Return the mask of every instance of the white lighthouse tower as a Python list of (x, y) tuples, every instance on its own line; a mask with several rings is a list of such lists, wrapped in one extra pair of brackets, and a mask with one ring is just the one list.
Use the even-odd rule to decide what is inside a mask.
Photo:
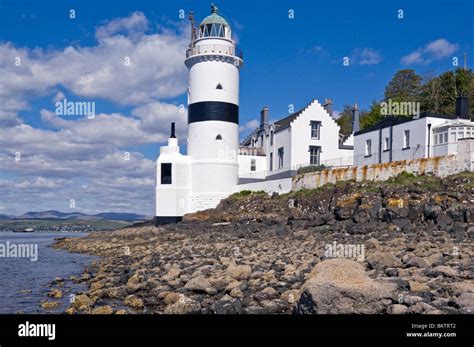
[(190, 17), (192, 22), (191, 39), (186, 55), (185, 63), (189, 71), (188, 104), (188, 133), (187, 156), (180, 155), (173, 124), (168, 146), (161, 147), (157, 165), (156, 196), (156, 206), (155, 225), (178, 222), (184, 214), (215, 207), (222, 199), (235, 192), (238, 181), (239, 119), (239, 71), (243, 64), (243, 58), (231, 36), (231, 28), (227, 20), (219, 14), (216, 6), (211, 5), (211, 14), (202, 21), (198, 28), (194, 28), (194, 18), (191, 12)]
[(235, 187), (238, 181), (239, 117), (239, 70), (243, 64), (242, 54), (237, 48), (231, 37), (231, 28), (227, 20), (219, 14), (216, 6), (211, 5), (211, 14), (202, 21), (196, 30), (191, 15), (192, 29), (191, 42), (187, 51), (185, 63), (189, 70), (188, 109), (188, 154), (191, 158), (192, 176), (191, 209), (195, 211), (215, 207), (219, 201), (235, 191)]

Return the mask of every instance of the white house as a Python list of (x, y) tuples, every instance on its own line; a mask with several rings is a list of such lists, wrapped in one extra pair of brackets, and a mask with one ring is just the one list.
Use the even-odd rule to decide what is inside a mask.
[(388, 117), (372, 127), (354, 132), (354, 165), (358, 166), (396, 161), (447, 155), (457, 153), (457, 143), (458, 139), (474, 137), (474, 124), (468, 113), (468, 98), (461, 96), (456, 99), (456, 111), (454, 115), (444, 115), (427, 112), (423, 113), (416, 119), (404, 117)]
[[(241, 144), (239, 160), (239, 169), (240, 183), (253, 179), (271, 179), (291, 176), (301, 167), (312, 165), (319, 166), (349, 166), (353, 164), (353, 135), (349, 136), (341, 143), (340, 128), (331, 114), (331, 101), (327, 100), (323, 107), (317, 100), (314, 100), (304, 108), (273, 123), (269, 124), (269, 110), (267, 106), (262, 109), (260, 119), (260, 126), (251, 133)], [(259, 151), (252, 154), (252, 150)], [(358, 112), (357, 108), (352, 112)]]

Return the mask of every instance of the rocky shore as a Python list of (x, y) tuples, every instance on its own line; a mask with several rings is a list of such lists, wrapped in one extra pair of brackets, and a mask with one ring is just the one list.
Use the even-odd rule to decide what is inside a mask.
[[(87, 253), (100, 256), (100, 260), (85, 270), (82, 276), (62, 280), (85, 283), (90, 290), (72, 296), (67, 313), (118, 314), (130, 313), (203, 314), (383, 313), (398, 314), (412, 313), (431, 314), (474, 313), (473, 239), (474, 235), (474, 173), (465, 173), (443, 179), (428, 176), (416, 177), (404, 174), (388, 182), (364, 183), (347, 182), (272, 197), (262, 193), (241, 192), (226, 199), (215, 209), (188, 215), (182, 223), (158, 228), (147, 224), (110, 232), (98, 232), (81, 239), (59, 239), (54, 246), (72, 252)], [(44, 305), (60, 295), (61, 287), (56, 280), (51, 286), (52, 295)]]

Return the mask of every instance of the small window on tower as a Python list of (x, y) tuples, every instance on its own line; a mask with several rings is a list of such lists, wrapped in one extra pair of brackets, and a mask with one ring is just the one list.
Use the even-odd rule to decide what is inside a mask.
[(222, 140), (222, 137), (219, 133), (216, 137), (216, 140)]
[(217, 84), (216, 89), (222, 90), (223, 89), (221, 84), (219, 84), (221, 83)]

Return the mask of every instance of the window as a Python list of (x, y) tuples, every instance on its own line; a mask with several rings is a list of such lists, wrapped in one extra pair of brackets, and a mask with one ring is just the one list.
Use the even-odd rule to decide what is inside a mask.
[(410, 147), (410, 132), (409, 130), (405, 130), (404, 133), (403, 144), (403, 148), (405, 149)]
[(172, 164), (170, 163), (162, 163), (161, 166), (161, 184), (172, 184)]
[(321, 123), (317, 121), (312, 121), (310, 122), (311, 130), (311, 138), (314, 139), (319, 139), (320, 137), (320, 125)]
[(445, 132), (443, 133), (444, 137), (444, 141), (442, 142), (447, 143), (448, 141), (448, 132)]
[[(434, 144), (437, 145), (438, 143), (438, 134), (434, 134)], [(441, 139), (441, 134), (440, 137)]]
[(252, 171), (256, 171), (256, 161), (255, 159), (251, 159), (250, 164), (250, 170)]
[(365, 156), (370, 156), (372, 155), (371, 144), (371, 140), (369, 139), (370, 140), (366, 140), (365, 145)]
[(264, 145), (264, 139), (263, 135), (261, 135), (260, 140), (260, 147), (263, 147)]
[(219, 84), (221, 83), (217, 84), (216, 89), (221, 90), (223, 89), (221, 84)]
[(270, 146), (273, 146), (274, 133), (272, 130), (270, 133)]
[(311, 146), (309, 147), (310, 157), (310, 165), (320, 165), (320, 147), (318, 146)]
[(270, 171), (273, 171), (273, 153), (270, 153)]
[(384, 150), (387, 151), (390, 149), (390, 139), (389, 137), (385, 137), (384, 142)]
[(278, 167), (279, 169), (283, 168), (284, 158), (284, 148), (282, 147), (281, 146), (278, 150)]
[(219, 133), (216, 137), (216, 140), (222, 140), (222, 137)]

